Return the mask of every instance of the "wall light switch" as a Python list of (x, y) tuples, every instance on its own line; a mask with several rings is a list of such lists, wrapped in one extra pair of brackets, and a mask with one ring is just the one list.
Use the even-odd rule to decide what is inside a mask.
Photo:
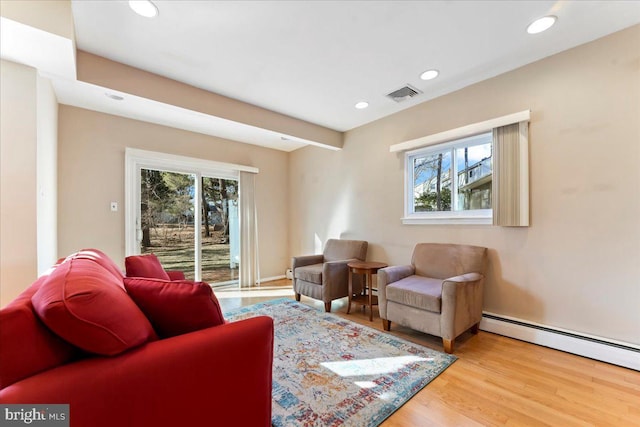
[(118, 202), (114, 201), (113, 200), (110, 204), (110, 210), (113, 212), (117, 212), (118, 210)]

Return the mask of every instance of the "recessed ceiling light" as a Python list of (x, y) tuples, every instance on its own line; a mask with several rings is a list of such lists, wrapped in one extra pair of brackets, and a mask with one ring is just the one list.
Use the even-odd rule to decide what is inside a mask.
[(548, 29), (556, 23), (557, 17), (550, 15), (551, 16), (546, 16), (538, 19), (531, 23), (527, 28), (527, 32), (530, 34), (536, 34), (544, 31)]
[(423, 72), (420, 76), (420, 78), (423, 80), (430, 80), (435, 78), (439, 75), (439, 71), (434, 69), (433, 69)]
[(158, 15), (158, 9), (151, 1), (147, 0), (130, 0), (129, 5), (132, 10), (143, 17), (152, 18)]
[(369, 105), (369, 103), (365, 101), (362, 101), (355, 104), (355, 108), (358, 109), (364, 109), (368, 107)]
[(124, 100), (124, 97), (123, 97), (119, 95), (114, 94), (106, 92), (105, 95), (107, 97), (113, 100), (120, 101)]

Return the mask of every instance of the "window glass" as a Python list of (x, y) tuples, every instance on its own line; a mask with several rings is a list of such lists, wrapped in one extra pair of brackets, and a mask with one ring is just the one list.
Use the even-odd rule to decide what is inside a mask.
[(441, 218), (448, 213), (457, 217), (464, 216), (466, 211), (470, 215), (491, 216), (493, 163), (492, 148), (492, 133), (488, 132), (415, 151), (407, 154), (407, 163), (410, 187), (406, 189), (408, 200), (406, 217), (429, 218), (433, 216)]
[(414, 188), (414, 212), (447, 211), (451, 211), (451, 151), (440, 152), (429, 155), (416, 157), (413, 162)]
[(492, 173), (492, 143), (480, 144), (482, 145), (468, 146), (456, 149), (457, 201), (458, 210), (466, 210), (487, 209), (491, 209)]

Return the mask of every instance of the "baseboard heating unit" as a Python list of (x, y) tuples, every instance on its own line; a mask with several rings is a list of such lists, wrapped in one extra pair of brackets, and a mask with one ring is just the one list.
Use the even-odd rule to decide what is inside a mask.
[(528, 342), (574, 354), (640, 371), (640, 346), (632, 344), (548, 326), (488, 312), (484, 312), (480, 326), (481, 330)]

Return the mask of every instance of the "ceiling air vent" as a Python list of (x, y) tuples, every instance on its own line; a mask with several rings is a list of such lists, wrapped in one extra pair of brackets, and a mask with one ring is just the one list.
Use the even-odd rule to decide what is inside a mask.
[(407, 85), (388, 94), (386, 96), (397, 102), (401, 102), (418, 95), (422, 93), (421, 91), (407, 84)]

